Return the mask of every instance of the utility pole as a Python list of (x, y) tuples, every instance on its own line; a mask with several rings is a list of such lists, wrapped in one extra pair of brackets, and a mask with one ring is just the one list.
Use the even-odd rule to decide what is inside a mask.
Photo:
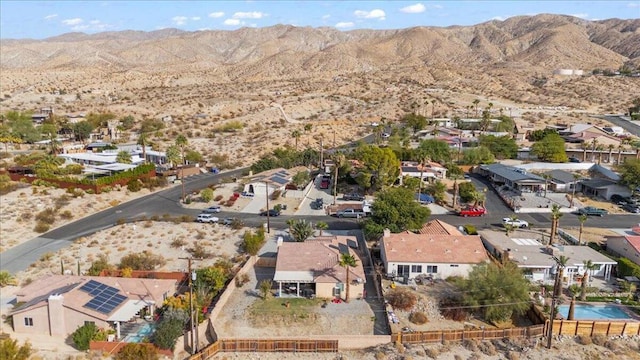
[(552, 296), (552, 302), (551, 306), (550, 313), (549, 327), (547, 337), (547, 348), (551, 349), (552, 344), (553, 328), (553, 323), (556, 315), (555, 310), (557, 298), (560, 294), (561, 289), (559, 289), (559, 275), (561, 270), (561, 266), (558, 259), (554, 258), (556, 262), (556, 272), (554, 282), (554, 286)]
[(266, 198), (266, 205), (267, 211), (266, 209), (267, 228), (267, 232), (269, 235), (270, 231), (270, 215), (269, 210), (270, 212), (269, 203), (269, 189), (268, 184), (265, 180)]
[(182, 196), (182, 203), (186, 202), (185, 201), (185, 192), (184, 175), (184, 168), (182, 165), (181, 170), (181, 178)]
[(191, 334), (190, 338), (191, 342), (191, 354), (197, 353), (197, 345), (198, 341), (197, 336), (197, 317), (194, 312), (193, 295), (193, 283), (196, 279), (196, 273), (192, 269), (192, 261), (203, 260), (190, 257), (186, 258), (181, 256), (179, 259), (186, 260), (188, 261), (188, 275), (189, 279), (190, 303), (190, 326)]
[(454, 210), (456, 209), (457, 201), (458, 187), (457, 180), (457, 176), (454, 180), (453, 189), (453, 206)]
[(334, 178), (333, 200), (333, 205), (336, 205), (337, 201), (337, 189), (338, 173), (338, 169), (339, 167), (337, 161), (334, 160), (335, 173)]
[(323, 146), (323, 139), (321, 136), (320, 143), (320, 161), (319, 168), (322, 169), (324, 168), (324, 166), (323, 159), (324, 161), (323, 154), (324, 149)]

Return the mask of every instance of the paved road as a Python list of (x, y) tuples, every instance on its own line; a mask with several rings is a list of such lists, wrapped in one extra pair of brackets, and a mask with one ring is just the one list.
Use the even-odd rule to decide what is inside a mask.
[(621, 118), (618, 116), (607, 115), (603, 116), (598, 116), (598, 117), (606, 120), (617, 126), (621, 127), (630, 133), (636, 136), (640, 136), (640, 126), (636, 125), (636, 124)]

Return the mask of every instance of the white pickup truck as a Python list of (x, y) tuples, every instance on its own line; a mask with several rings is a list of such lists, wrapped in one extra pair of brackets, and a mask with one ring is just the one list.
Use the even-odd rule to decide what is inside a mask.
[(341, 210), (336, 213), (336, 216), (340, 218), (362, 218), (366, 216), (366, 214), (363, 210), (359, 209), (343, 209), (345, 210)]

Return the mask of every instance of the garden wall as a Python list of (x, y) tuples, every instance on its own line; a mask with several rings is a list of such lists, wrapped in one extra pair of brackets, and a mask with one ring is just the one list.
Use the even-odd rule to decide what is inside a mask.
[[(578, 321), (574, 320), (555, 320), (553, 323), (553, 335), (563, 335), (574, 336), (579, 335), (592, 336), (598, 334), (607, 336), (632, 335), (640, 335), (640, 322), (606, 321), (586, 321), (582, 320)], [(548, 321), (545, 325), (545, 333), (548, 333), (548, 327), (550, 323)]]
[(545, 327), (544, 325), (534, 325), (534, 326), (514, 328), (504, 329), (454, 330), (446, 330), (417, 332), (392, 334), (391, 338), (393, 342), (408, 343), (437, 343), (459, 341), (467, 339), (486, 340), (509, 338), (526, 338), (543, 336)]

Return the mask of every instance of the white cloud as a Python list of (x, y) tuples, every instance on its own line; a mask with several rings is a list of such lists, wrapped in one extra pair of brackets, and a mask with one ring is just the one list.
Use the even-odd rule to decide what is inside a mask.
[(330, 18), (332, 16), (328, 14), (327, 15), (323, 15), (322, 18), (324, 20), (326, 20)]
[(413, 14), (425, 12), (426, 8), (422, 3), (418, 3), (416, 4), (407, 6), (400, 9), (400, 12)]
[(354, 11), (354, 15), (359, 18), (372, 19), (377, 19), (384, 20), (386, 16), (385, 12), (383, 10), (379, 9), (375, 9), (370, 11), (358, 10)]
[(257, 12), (253, 11), (255, 12), (238, 12), (234, 13), (232, 17), (235, 19), (260, 19), (265, 16), (267, 15), (261, 12)]
[(198, 21), (202, 18), (195, 16), (190, 18), (192, 19), (190, 20), (194, 21)]
[(500, 16), (496, 16), (490, 19), (493, 20), (503, 21), (507, 18)]
[(73, 19), (68, 19), (62, 20), (62, 22), (64, 25), (71, 26), (79, 25), (79, 24), (83, 23), (83, 19), (79, 18), (71, 18)]
[(640, 3), (636, 3), (632, 2), (630, 3), (629, 4), (628, 2), (627, 7), (631, 8), (635, 8), (640, 7)]
[(50, 20), (55, 18), (58, 17), (58, 14), (51, 14), (44, 17), (45, 20)]
[(589, 16), (588, 15), (587, 13), (579, 13), (577, 14), (570, 14), (570, 16), (573, 16), (579, 18), (585, 19)]
[(354, 23), (352, 22), (339, 22), (334, 26), (337, 28), (350, 28), (354, 26)]
[(96, 25), (100, 24), (100, 20), (92, 20), (91, 19), (90, 24), (95, 25)]
[(176, 16), (172, 18), (172, 23), (173, 21), (174, 25), (180, 26), (185, 24), (188, 18), (184, 16)]
[(430, 7), (437, 9), (443, 9), (443, 6), (442, 5), (434, 4), (435, 5), (430, 5)]
[(223, 23), (224, 25), (233, 26), (237, 26), (241, 24), (242, 22), (240, 20), (236, 19), (226, 19)]
[(213, 12), (208, 14), (208, 17), (213, 18), (219, 18), (224, 16), (226, 14), (223, 12)]

